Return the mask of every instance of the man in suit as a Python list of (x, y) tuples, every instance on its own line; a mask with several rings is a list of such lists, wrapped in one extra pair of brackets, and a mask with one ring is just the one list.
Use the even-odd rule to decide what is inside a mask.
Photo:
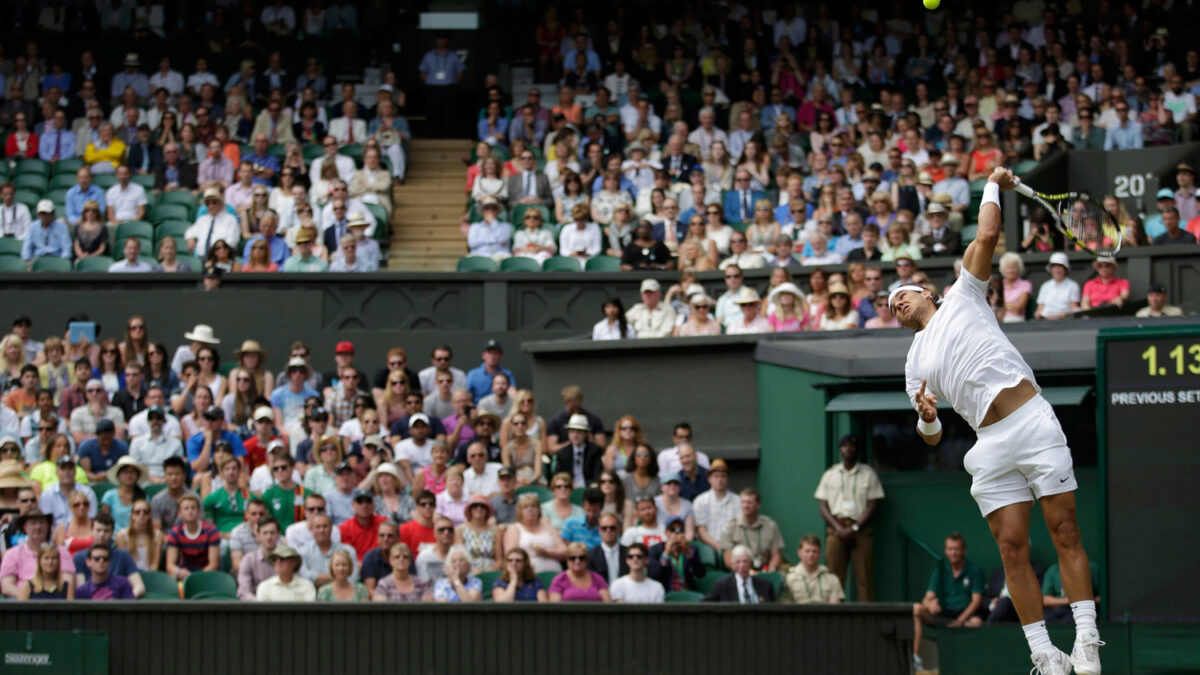
[(283, 104), (280, 100), (270, 100), (266, 107), (256, 118), (251, 137), (256, 137), (261, 134), (265, 136), (269, 143), (285, 144), (295, 139), (293, 132), (293, 126), (290, 120), (290, 115), (284, 114)]
[(662, 169), (666, 171), (672, 182), (687, 182), (692, 170), (700, 166), (700, 162), (695, 156), (684, 153), (685, 138), (678, 135), (672, 135), (667, 141), (665, 152), (661, 158)]
[(758, 199), (767, 197), (767, 193), (762, 191), (752, 191), (751, 186), (751, 177), (748, 171), (738, 170), (735, 174), (734, 189), (724, 194), (724, 204), (725, 222), (730, 223), (748, 223), (753, 222), (754, 209), (755, 203)]
[(752, 555), (749, 549), (742, 545), (738, 545), (731, 551), (733, 574), (718, 580), (703, 601), (710, 602), (730, 602), (744, 604), (758, 604), (771, 602), (775, 600), (774, 588), (769, 581), (760, 577), (750, 575), (752, 564)]
[(535, 155), (527, 149), (522, 151), (517, 161), (522, 170), (510, 176), (508, 180), (508, 206), (510, 210), (519, 204), (538, 204), (552, 208), (554, 204), (552, 189), (548, 177), (537, 169), (537, 161)]
[(667, 541), (653, 545), (649, 550), (648, 575), (661, 583), (667, 592), (697, 589), (696, 579), (705, 576), (706, 570), (696, 549), (691, 546), (686, 537), (684, 521), (678, 516), (673, 516), (668, 519), (666, 527)]
[(626, 559), (627, 547), (619, 543), (621, 531), (621, 519), (614, 513), (602, 513), (599, 519), (599, 528), (601, 539), (601, 543), (590, 550), (588, 556), (588, 565), (590, 570), (595, 572), (604, 578), (610, 585), (618, 578), (628, 573), (628, 567)]
[(960, 254), (962, 247), (960, 233), (951, 230), (948, 226), (948, 215), (946, 210), (940, 203), (932, 202), (925, 212), (925, 216), (931, 230), (930, 234), (921, 237), (920, 246), (923, 257), (927, 258), (937, 256), (955, 256)]
[(127, 153), (127, 163), (135, 173), (151, 175), (155, 174), (162, 163), (163, 158), (161, 148), (153, 143), (150, 137), (151, 133), (148, 125), (142, 124), (138, 128), (135, 142), (129, 146)]
[(571, 472), (575, 485), (585, 485), (597, 480), (602, 469), (602, 458), (604, 451), (600, 446), (590, 441), (590, 426), (587, 416), (582, 414), (572, 414), (566, 426), (569, 442), (556, 453), (558, 471)]
[(837, 196), (837, 210), (833, 213), (834, 235), (840, 236), (846, 233), (845, 224), (845, 220), (848, 215), (856, 212), (864, 223), (870, 214), (866, 209), (860, 208), (854, 199), (853, 192), (850, 188), (839, 188)]
[(779, 115), (787, 115), (793, 122), (796, 118), (796, 110), (794, 106), (788, 105), (784, 102), (784, 91), (778, 86), (772, 86), (770, 93), (770, 103), (762, 108), (760, 120), (764, 133), (772, 131)]
[(358, 106), (355, 101), (349, 100), (342, 103), (343, 116), (331, 120), (328, 133), (343, 144), (363, 143), (367, 138), (367, 126), (365, 121), (358, 116)]

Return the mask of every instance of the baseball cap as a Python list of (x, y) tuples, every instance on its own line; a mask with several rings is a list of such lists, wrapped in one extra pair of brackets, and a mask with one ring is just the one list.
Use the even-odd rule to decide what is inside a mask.
[(203, 412), (203, 417), (207, 420), (213, 421), (218, 420), (223, 420), (225, 417), (224, 412), (219, 406), (211, 406)]
[(680, 483), (681, 481), (680, 476), (678, 472), (669, 472), (660, 476), (661, 484), (666, 484), (672, 482)]
[(1156, 194), (1156, 200), (1167, 199), (1174, 199), (1175, 197), (1174, 193), (1171, 189), (1167, 188), (1160, 188)]
[(506, 466), (502, 466), (498, 471), (498, 477), (503, 478), (511, 477), (515, 477), (516, 473), (514, 469), (510, 467)]
[(362, 442), (362, 446), (372, 445), (376, 447), (380, 447), (384, 446), (382, 438), (379, 434), (374, 434), (365, 437)]
[(363, 497), (373, 500), (375, 495), (369, 490), (362, 488), (357, 488), (351, 493), (352, 501), (356, 501)]
[(664, 530), (668, 530), (673, 525), (678, 523), (685, 526), (685, 521), (681, 516), (677, 515), (673, 515), (668, 517), (664, 525)]
[(482, 351), (485, 351), (493, 349), (503, 352), (503, 348), (501, 344), (498, 340), (494, 339), (488, 339), (484, 344)]
[(353, 354), (355, 350), (354, 344), (350, 341), (339, 341), (335, 347), (335, 353), (339, 354), (346, 353)]
[(409, 417), (408, 423), (410, 428), (417, 422), (421, 422), (427, 425), (431, 425), (429, 417), (424, 413), (416, 413)]
[(96, 434), (107, 433), (115, 433), (115, 426), (112, 420), (107, 418), (103, 418), (97, 421), (95, 428)]
[(260, 406), (254, 410), (253, 417), (255, 421), (263, 419), (274, 420), (274, 413), (272, 408), (268, 406)]
[(1050, 271), (1050, 267), (1053, 265), (1060, 265), (1069, 270), (1070, 268), (1070, 262), (1066, 253), (1059, 251), (1052, 254), (1046, 266), (1047, 271)]
[(147, 409), (147, 419), (153, 418), (157, 417), (157, 418), (165, 420), (166, 416), (165, 410), (160, 406), (154, 406)]
[(68, 466), (74, 466), (75, 462), (70, 455), (64, 455), (57, 460), (57, 466), (61, 467)]
[(857, 447), (858, 443), (858, 437), (853, 434), (844, 434), (839, 440), (838, 446), (851, 444)]
[(36, 214), (46, 213), (55, 214), (55, 207), (53, 202), (49, 199), (42, 199), (36, 203)]
[(299, 356), (295, 356), (290, 358), (287, 363), (287, 368), (301, 368), (308, 369), (308, 363), (304, 358)]
[(640, 288), (640, 292), (657, 292), (661, 291), (661, 286), (657, 280), (653, 279), (646, 279), (642, 281)]
[(343, 461), (335, 466), (335, 475), (344, 471), (353, 471), (353, 467), (347, 462)]
[(1167, 293), (1166, 287), (1163, 284), (1157, 283), (1150, 285), (1147, 290), (1148, 293), (1160, 293), (1164, 294)]

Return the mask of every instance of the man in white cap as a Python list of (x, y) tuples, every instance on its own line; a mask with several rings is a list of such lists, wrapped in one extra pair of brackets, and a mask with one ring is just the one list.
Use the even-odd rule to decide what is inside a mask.
[(627, 320), (640, 338), (664, 337), (669, 336), (675, 323), (676, 317), (674, 310), (661, 302), (662, 297), (661, 286), (656, 279), (644, 279), (640, 288), (642, 301), (630, 308), (626, 315)]
[(741, 311), (742, 316), (741, 320), (732, 320), (726, 327), (726, 333), (731, 335), (740, 334), (767, 333), (771, 332), (771, 327), (765, 318), (759, 314), (760, 295), (753, 289), (748, 287), (742, 287), (734, 301)]
[(382, 256), (378, 241), (367, 234), (372, 223), (361, 213), (353, 212), (349, 214), (347, 226), (356, 243), (356, 256), (369, 271), (377, 271), (380, 267)]
[(603, 469), (602, 460), (604, 449), (589, 440), (590, 428), (588, 417), (581, 413), (571, 414), (566, 426), (568, 441), (556, 454), (558, 470), (572, 473), (574, 485), (586, 485), (597, 479)]
[(1052, 277), (1042, 284), (1038, 292), (1034, 317), (1038, 319), (1054, 320), (1066, 318), (1068, 314), (1080, 310), (1081, 290), (1079, 284), (1068, 277), (1070, 263), (1067, 254), (1060, 251), (1052, 254), (1046, 268)]
[(131, 87), (140, 99), (145, 100), (150, 97), (150, 88), (148, 76), (138, 71), (140, 62), (138, 54), (130, 51), (125, 57), (123, 62), (124, 70), (113, 77), (110, 88), (110, 95), (112, 99), (116, 99), (125, 91), (126, 87)]
[(511, 241), (513, 233), (511, 224), (499, 220), (500, 210), (500, 203), (493, 197), (485, 197), (480, 207), (482, 217), (480, 221), (470, 224), (467, 235), (468, 250), (471, 255), (490, 257), (495, 260), (511, 257)]
[(959, 254), (962, 248), (961, 235), (948, 227), (948, 212), (941, 204), (935, 202), (930, 203), (924, 214), (931, 232), (920, 239), (921, 254), (926, 258), (940, 256), (955, 256)]
[(211, 326), (204, 324), (198, 324), (189, 332), (185, 332), (184, 337), (191, 343), (179, 347), (173, 355), (171, 367), (177, 374), (181, 374), (184, 363), (195, 359), (200, 349), (206, 346), (215, 346), (221, 344), (221, 340), (217, 338)]
[(54, 203), (48, 199), (41, 199), (36, 206), (37, 223), (27, 229), (21, 251), (21, 259), (31, 263), (34, 259), (45, 256), (51, 256), (70, 259), (72, 254), (71, 238), (66, 224), (56, 217)]
[(221, 191), (214, 187), (208, 187), (203, 194), (204, 207), (200, 212), (194, 224), (185, 231), (184, 236), (189, 252), (201, 258), (206, 256), (213, 243), (217, 240), (223, 240), (236, 250), (236, 245), (241, 236), (240, 226), (236, 218), (226, 211)]

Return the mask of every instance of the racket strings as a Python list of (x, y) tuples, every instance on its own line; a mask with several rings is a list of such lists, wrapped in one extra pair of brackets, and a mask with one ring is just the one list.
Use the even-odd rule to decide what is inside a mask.
[(1058, 204), (1058, 213), (1065, 228), (1080, 245), (1098, 253), (1110, 253), (1120, 248), (1121, 230), (1111, 215), (1097, 202), (1092, 199), (1077, 199), (1071, 200), (1061, 200)]

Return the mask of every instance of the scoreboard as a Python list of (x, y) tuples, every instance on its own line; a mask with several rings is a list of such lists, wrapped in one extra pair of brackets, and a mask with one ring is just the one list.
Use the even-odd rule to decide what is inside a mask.
[(1152, 326), (1101, 330), (1097, 339), (1098, 440), (1105, 514), (1108, 569), (1102, 572), (1102, 611), (1109, 616), (1151, 620), (1200, 619), (1200, 486), (1200, 323), (1192, 325)]

